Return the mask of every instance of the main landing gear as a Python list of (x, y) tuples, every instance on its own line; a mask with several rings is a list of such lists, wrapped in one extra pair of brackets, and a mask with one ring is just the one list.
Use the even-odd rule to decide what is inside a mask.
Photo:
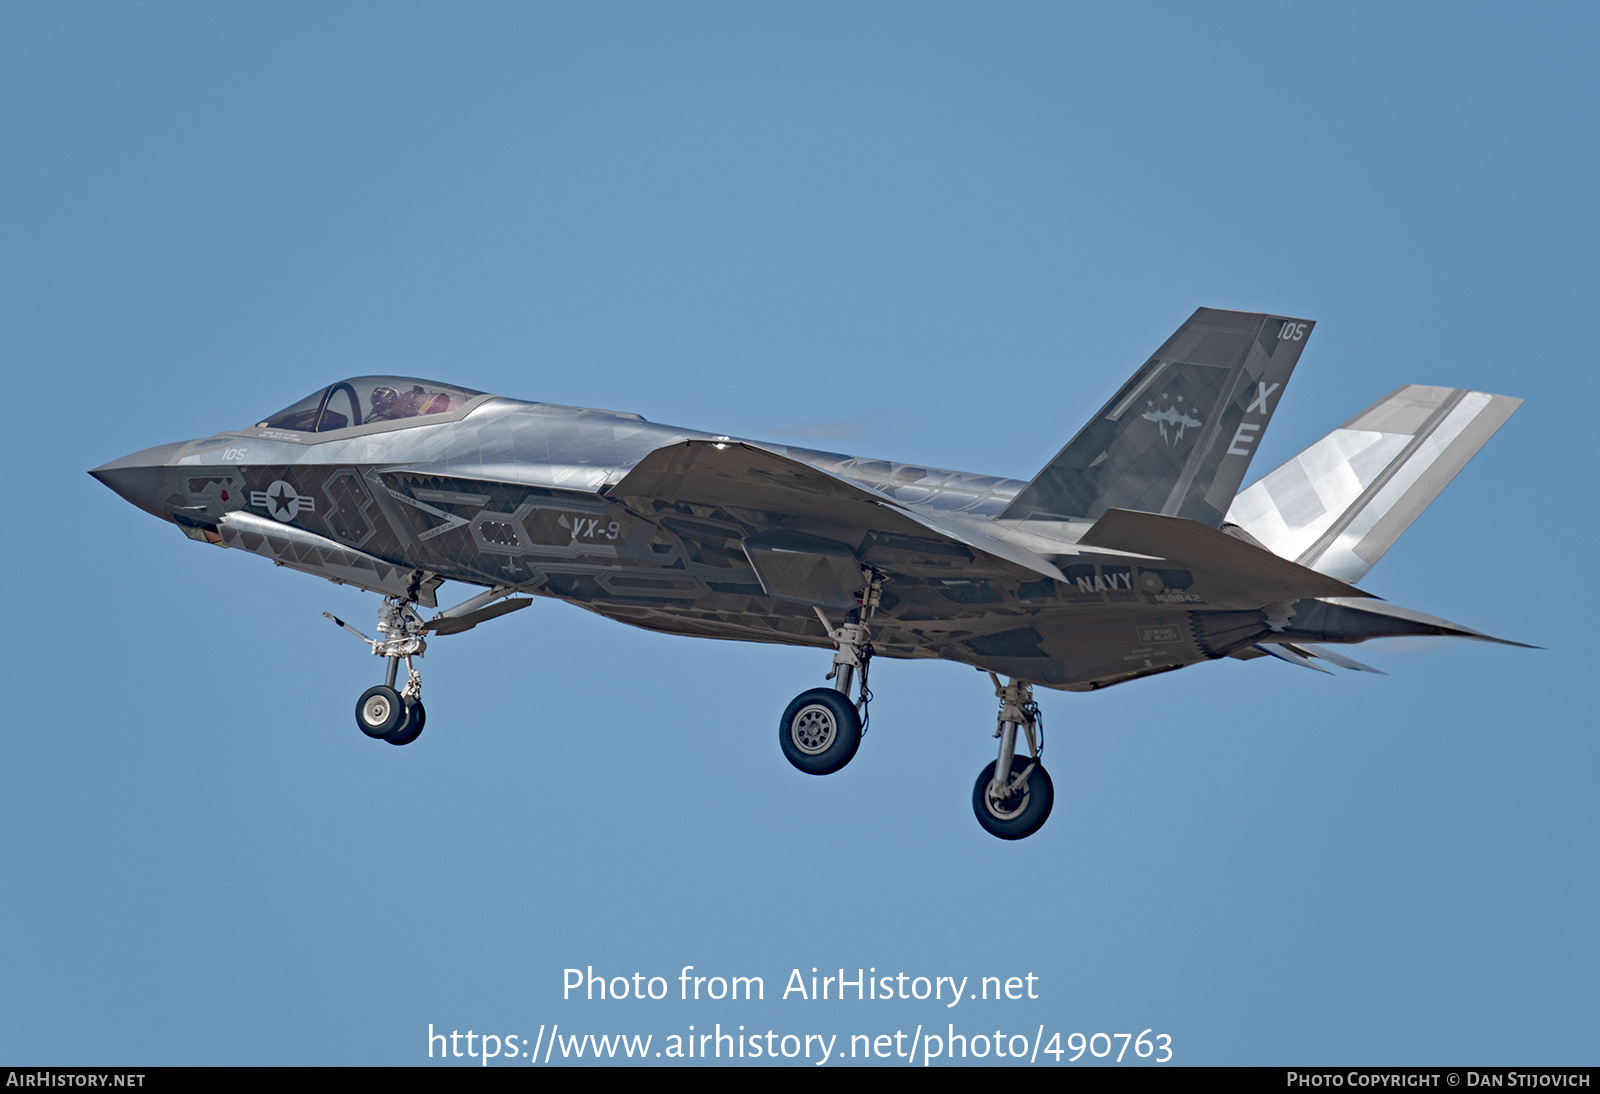
[[(1039, 758), (1042, 750), (1042, 719), (1029, 683), (1014, 681), (1002, 686), (997, 675), (990, 671), (997, 697), (1002, 701), (995, 736), (1000, 739), (999, 756), (980, 773), (973, 790), (973, 808), (979, 824), (993, 836), (1011, 840), (1022, 839), (1036, 832), (1047, 820), (1053, 805), (1053, 785)], [(1016, 755), (1016, 734), (1019, 727), (1024, 731), (1031, 756)]]
[[(866, 726), (867, 708), (872, 696), (867, 683), (872, 650), (867, 622), (879, 604), (883, 575), (868, 570), (868, 582), (860, 597), (860, 606), (848, 610), (845, 623), (835, 630), (820, 609), (814, 609), (837, 646), (832, 670), (826, 678), (834, 681), (834, 686), (811, 689), (800, 694), (789, 704), (779, 724), (779, 741), (784, 756), (800, 771), (815, 775), (831, 774), (845, 766), (857, 751)], [(858, 698), (852, 702), (849, 694), (859, 672)]]
[[(358, 727), (368, 736), (396, 745), (410, 744), (421, 734), (425, 723), (425, 709), (420, 698), (421, 678), (411, 659), (423, 655), (426, 645), (423, 635), (425, 623), (415, 609), (414, 601), (389, 595), (380, 606), (377, 629), (382, 638), (371, 639), (328, 612), (324, 614), (339, 626), (367, 642), (375, 655), (388, 659), (385, 683), (366, 689), (356, 704), (355, 715)], [(407, 682), (397, 691), (398, 671), (403, 659), (407, 672)]]
[[(803, 691), (787, 707), (779, 724), (779, 741), (783, 754), (795, 768), (808, 774), (825, 775), (842, 769), (854, 756), (865, 731), (867, 707), (873, 697), (866, 681), (873, 652), (868, 623), (880, 602), (883, 576), (867, 569), (867, 584), (841, 626), (835, 629), (820, 609), (814, 609), (837, 647), (830, 686)], [(1043, 744), (1042, 718), (1029, 683), (1015, 680), (1003, 685), (996, 673), (988, 672), (1001, 704), (994, 736), (1000, 741), (998, 758), (981, 772), (973, 789), (973, 807), (980, 826), (999, 839), (1018, 840), (1033, 834), (1046, 822), (1053, 806), (1053, 785), (1040, 760)], [(1019, 728), (1026, 739), (1028, 755), (1017, 754), (1017, 735)], [(859, 673), (858, 697), (852, 702), (851, 693)]]

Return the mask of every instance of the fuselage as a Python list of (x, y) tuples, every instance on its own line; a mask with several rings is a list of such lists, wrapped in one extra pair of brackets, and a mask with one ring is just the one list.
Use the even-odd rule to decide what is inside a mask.
[[(686, 442), (736, 443), (733, 438), (651, 423), (634, 414), (528, 402), (470, 392), (445, 412), (327, 427), (326, 392), (320, 432), (313, 411), (140, 452), (92, 472), (134, 504), (181, 527), (190, 538), (259, 554), (290, 568), (432, 606), (443, 580), (560, 598), (627, 624), (683, 635), (816, 646), (832, 645), (816, 608), (769, 594), (744, 547), (750, 537), (786, 525), (782, 510), (674, 499), (618, 499), (610, 491), (651, 453)], [(874, 649), (880, 656), (950, 658), (1052, 687), (1090, 688), (1215, 657), (1266, 633), (1259, 612), (1233, 610), (1196, 588), (1193, 574), (1158, 561), (1074, 547), (1079, 529), (1066, 524), (1043, 530), (993, 519), (1027, 484), (1018, 480), (762, 443), (761, 449), (816, 469), (939, 527), (999, 536), (1048, 560), (1053, 577), (965, 548), (957, 539), (893, 531), (839, 532), (857, 562), (888, 575), (874, 623)]]
[[(779, 719), (779, 748), (797, 771), (824, 776), (848, 764), (862, 740), (873, 657), (946, 659), (989, 671), (998, 700), (996, 758), (974, 782), (973, 810), (983, 828), (1002, 839), (1026, 838), (1049, 817), (1054, 789), (1043, 765), (1034, 685), (1086, 691), (1228, 655), (1377, 671), (1317, 645), (1412, 634), (1489, 635), (1377, 600), (1353, 585), (1514, 409), (1518, 400), (1460, 389), (1405, 385), (1243, 491), (1244, 476), (1312, 325), (1311, 320), (1199, 308), (1029, 482), (765, 443), (653, 424), (634, 414), (520, 401), (413, 378), (364, 375), (332, 384), (248, 428), (143, 451), (91, 472), (123, 497), (202, 542), (260, 555), (282, 566), (383, 594), (374, 638), (329, 614), (385, 660), (385, 677), (356, 700), (360, 732), (397, 746), (413, 743), (427, 723), (417, 665), (427, 640), (477, 627), (532, 603), (525, 593), (561, 599), (623, 623), (679, 635), (829, 648), (832, 686), (801, 691)], [(424, 620), (448, 580), (480, 589)]]

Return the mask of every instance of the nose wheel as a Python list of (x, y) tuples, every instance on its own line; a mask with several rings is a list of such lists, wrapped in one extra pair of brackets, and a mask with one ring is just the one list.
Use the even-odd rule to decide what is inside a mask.
[(399, 693), (390, 685), (379, 685), (368, 689), (362, 694), (356, 706), (356, 722), (362, 732), (372, 738), (381, 739), (400, 728), (405, 719), (406, 711), (404, 702)]
[[(407, 595), (385, 597), (379, 608), (377, 626), (379, 638), (371, 639), (329, 612), (322, 613), (330, 621), (368, 644), (373, 654), (386, 659), (386, 682), (368, 689), (358, 699), (355, 710), (356, 725), (366, 735), (398, 746), (414, 742), (424, 729), (426, 713), (420, 698), (421, 679), (412, 659), (422, 657), (426, 648), (425, 634), (430, 631), (436, 634), (458, 633), (533, 603), (530, 599), (505, 599), (525, 589), (511, 585), (496, 586), (442, 612), (425, 622), (416, 610), (418, 591), (426, 574), (414, 570)], [(407, 677), (405, 684), (397, 688), (400, 663), (404, 661)]]
[(367, 736), (396, 745), (409, 744), (419, 736), (425, 724), (425, 709), (420, 699), (410, 700), (389, 685), (378, 685), (365, 691), (358, 701), (355, 712), (357, 725)]
[(405, 716), (400, 726), (382, 738), (392, 745), (404, 745), (416, 740), (423, 730), (426, 714), (423, 703), (419, 699), (414, 701), (405, 701)]

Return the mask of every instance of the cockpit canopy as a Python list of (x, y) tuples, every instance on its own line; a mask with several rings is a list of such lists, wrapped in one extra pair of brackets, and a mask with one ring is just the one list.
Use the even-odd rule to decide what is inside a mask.
[(384, 376), (364, 376), (341, 381), (319, 391), (260, 422), (257, 426), (304, 432), (324, 432), (372, 424), (446, 414), (461, 410), (467, 401), (485, 393), (410, 377)]

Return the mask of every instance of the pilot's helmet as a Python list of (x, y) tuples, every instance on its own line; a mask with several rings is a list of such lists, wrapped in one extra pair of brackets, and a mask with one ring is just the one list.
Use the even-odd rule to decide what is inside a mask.
[(373, 412), (380, 413), (384, 412), (391, 408), (399, 394), (393, 387), (379, 386), (373, 389), (369, 398)]

